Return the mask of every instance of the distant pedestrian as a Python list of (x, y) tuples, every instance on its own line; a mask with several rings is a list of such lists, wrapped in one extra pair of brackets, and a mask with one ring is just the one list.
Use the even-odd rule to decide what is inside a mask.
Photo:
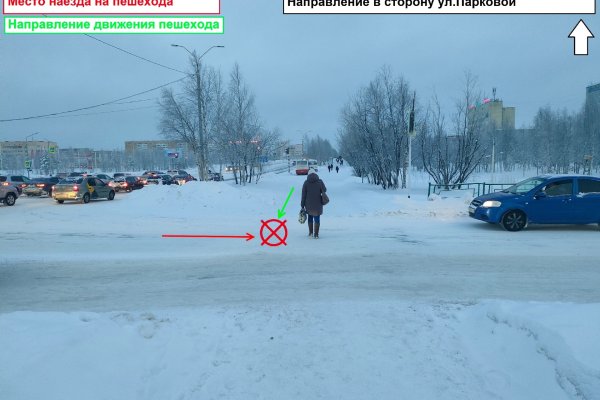
[(339, 173), (339, 166), (336, 166), (335, 170), (336, 168), (336, 173)]
[[(319, 238), (320, 218), (323, 212), (323, 204), (322, 195), (327, 191), (324, 183), (320, 178), (312, 167), (309, 171), (307, 178), (303, 185), (301, 201), (301, 208), (306, 210), (308, 214), (309, 237)], [(314, 223), (314, 230), (313, 227), (313, 221)]]

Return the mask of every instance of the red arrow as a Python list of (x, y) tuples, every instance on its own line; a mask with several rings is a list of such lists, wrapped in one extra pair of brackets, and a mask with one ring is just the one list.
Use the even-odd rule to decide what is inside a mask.
[(208, 238), (215, 239), (219, 238), (230, 239), (246, 239), (246, 241), (249, 241), (256, 237), (249, 233), (245, 233), (247, 234), (243, 236), (216, 235), (181, 235), (163, 234), (162, 237), (165, 238)]

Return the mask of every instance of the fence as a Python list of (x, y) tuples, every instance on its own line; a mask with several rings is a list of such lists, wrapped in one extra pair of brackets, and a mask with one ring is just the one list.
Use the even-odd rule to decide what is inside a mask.
[(471, 189), (476, 196), (479, 196), (490, 193), (500, 191), (514, 185), (514, 183), (506, 184), (508, 183), (488, 183), (483, 182), (479, 183), (467, 183), (447, 184), (449, 185), (441, 184), (435, 184), (429, 183), (428, 192), (428, 197), (433, 193), (439, 195), (441, 191), (462, 190), (467, 190)]

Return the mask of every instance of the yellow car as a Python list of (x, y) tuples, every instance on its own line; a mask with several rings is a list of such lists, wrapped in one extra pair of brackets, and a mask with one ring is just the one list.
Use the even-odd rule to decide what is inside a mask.
[(113, 200), (115, 196), (115, 192), (113, 188), (97, 177), (91, 177), (80, 177), (72, 179), (67, 179), (54, 186), (52, 192), (52, 197), (60, 204), (64, 203), (64, 201), (79, 201), (85, 204), (90, 202), (90, 200), (101, 199)]

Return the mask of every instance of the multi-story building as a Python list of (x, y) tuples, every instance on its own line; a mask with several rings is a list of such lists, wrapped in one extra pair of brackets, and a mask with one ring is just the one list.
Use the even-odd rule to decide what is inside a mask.
[(595, 106), (600, 106), (600, 84), (596, 84), (594, 85), (588, 86), (586, 89), (586, 103), (591, 103), (597, 105)]
[(56, 142), (50, 141), (2, 141), (0, 144), (0, 170), (5, 170), (20, 171), (26, 169), (26, 164), (32, 169), (49, 169), (51, 164), (55, 163), (58, 153), (58, 146)]
[(503, 107), (503, 101), (498, 99), (494, 99), (486, 102), (482, 106), (486, 113), (487, 120), (491, 123), (494, 129), (509, 130), (515, 130), (515, 117), (516, 111), (515, 107)]
[(61, 171), (87, 171), (93, 169), (95, 165), (94, 158), (94, 150), (90, 148), (65, 148), (61, 149), (59, 157), (60, 161), (60, 167)]
[(186, 142), (170, 140), (151, 140), (147, 141), (125, 141), (125, 155), (130, 165), (140, 169), (165, 169), (179, 167), (183, 168), (193, 164), (193, 156)]

